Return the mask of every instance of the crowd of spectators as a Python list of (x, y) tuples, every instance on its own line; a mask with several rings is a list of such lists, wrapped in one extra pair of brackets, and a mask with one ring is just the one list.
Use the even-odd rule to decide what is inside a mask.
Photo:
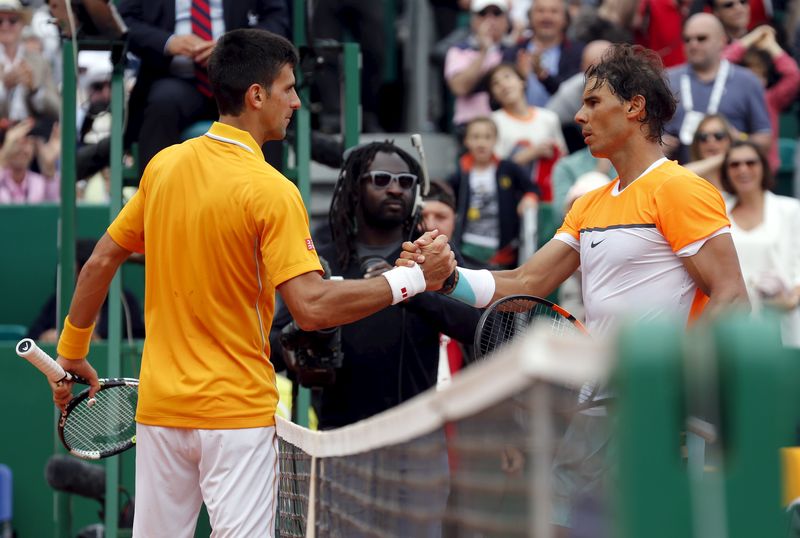
[[(800, 152), (785, 150), (797, 139), (800, 38), (800, 2), (740, 0), (430, 0), (435, 36), (445, 51), (439, 64), (432, 60), (428, 68), (440, 70), (446, 97), (445, 118), (431, 118), (429, 125), (441, 126), (460, 149), (460, 161), (450, 163), (457, 244), (465, 243), (469, 260), (477, 265), (509, 266), (521, 261), (516, 258), (518, 217), (524, 206), (550, 203), (556, 216), (562, 215), (576, 192), (616, 174), (608, 161), (590, 155), (572, 118), (582, 104), (583, 74), (613, 42), (632, 41), (655, 50), (669, 69), (669, 82), (680, 104), (664, 138), (666, 153), (718, 187), (731, 208), (739, 207), (738, 195), (723, 185), (731, 146), (746, 139), (766, 156), (777, 191), (795, 197), (800, 178), (793, 165)], [(182, 139), (195, 121), (214, 119), (216, 112), (203, 71), (217, 38), (226, 30), (243, 27), (265, 28), (291, 38), (292, 3), (287, 0), (121, 0), (118, 9), (129, 30), (126, 63), (126, 156), (139, 174), (155, 152)], [(58, 31), (43, 0), (0, 0), (0, 205), (59, 201), (62, 56)], [(309, 73), (313, 129), (335, 141), (341, 130), (340, 71), (334, 45), (344, 39), (361, 43), (362, 132), (399, 131), (397, 94), (390, 91), (386, 67), (403, 54), (403, 37), (410, 30), (397, 23), (408, 3), (343, 0), (309, 2), (306, 14), (309, 49), (316, 65)], [(78, 57), (77, 103), (78, 198), (85, 203), (107, 203), (112, 65), (107, 52), (81, 51)], [(265, 148), (266, 159), (280, 167), (283, 150)], [(397, 33), (398, 50), (387, 46), (387, 31)], [(407, 86), (409, 73), (398, 73), (400, 88)]]

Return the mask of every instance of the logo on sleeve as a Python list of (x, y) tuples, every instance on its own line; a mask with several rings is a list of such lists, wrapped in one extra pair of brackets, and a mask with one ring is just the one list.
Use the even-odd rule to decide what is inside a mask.
[(315, 250), (314, 244), (312, 239), (310, 238), (306, 238), (305, 241), (307, 250), (311, 251)]

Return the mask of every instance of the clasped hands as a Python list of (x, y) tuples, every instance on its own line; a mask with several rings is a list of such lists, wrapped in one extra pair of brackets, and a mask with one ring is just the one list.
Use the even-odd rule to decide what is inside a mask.
[(400, 257), (396, 260), (395, 265), (409, 267), (419, 264), (424, 274), (428, 291), (436, 291), (442, 288), (444, 281), (457, 269), (454, 254), (449, 245), (447, 236), (441, 234), (436, 230), (426, 232), (413, 242), (407, 241), (403, 243)]

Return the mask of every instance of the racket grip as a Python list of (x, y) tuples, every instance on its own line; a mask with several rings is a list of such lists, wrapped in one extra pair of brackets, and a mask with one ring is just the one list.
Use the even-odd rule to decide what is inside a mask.
[(62, 367), (45, 352), (39, 348), (33, 340), (28, 337), (18, 342), (16, 349), (16, 353), (21, 357), (26, 359), (38, 369), (52, 382), (57, 383), (64, 380), (71, 380), (72, 378)]

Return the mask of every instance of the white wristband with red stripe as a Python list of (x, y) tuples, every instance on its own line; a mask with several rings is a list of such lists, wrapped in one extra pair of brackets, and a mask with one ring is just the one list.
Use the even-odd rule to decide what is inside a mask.
[(393, 298), (392, 305), (396, 304), (426, 290), (426, 283), (423, 271), (417, 263), (412, 267), (396, 267), (381, 274), (388, 282), (392, 292)]

